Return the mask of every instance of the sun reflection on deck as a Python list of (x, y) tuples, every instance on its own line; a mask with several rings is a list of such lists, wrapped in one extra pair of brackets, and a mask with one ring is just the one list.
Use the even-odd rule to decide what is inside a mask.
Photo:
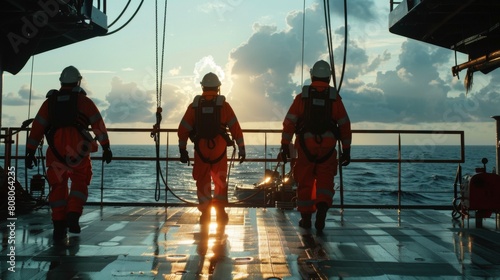
[[(62, 244), (53, 244), (51, 240), (51, 224), (41, 223), (50, 217), (49, 209), (42, 209), (18, 218), (16, 232), (16, 273), (11, 273), (3, 265), (1, 279), (122, 279), (126, 278), (159, 279), (333, 279), (348, 277), (415, 277), (421, 279), (438, 277), (469, 279), (500, 276), (500, 234), (494, 219), (485, 219), (484, 228), (476, 228), (453, 220), (449, 211), (422, 210), (348, 209), (343, 212), (331, 208), (327, 218), (326, 227), (322, 235), (317, 235), (314, 229), (305, 231), (297, 226), (300, 215), (294, 210), (285, 210), (270, 208), (228, 208), (229, 220), (228, 225), (217, 225), (215, 212), (210, 223), (204, 229), (199, 223), (200, 212), (194, 207), (163, 208), (159, 207), (87, 207), (81, 223), (84, 229), (80, 235), (70, 235)], [(5, 264), (8, 247), (6, 241), (7, 232), (2, 231), (3, 245), (0, 260)], [(122, 228), (115, 231), (104, 230)], [(93, 220), (87, 217), (100, 217)]]

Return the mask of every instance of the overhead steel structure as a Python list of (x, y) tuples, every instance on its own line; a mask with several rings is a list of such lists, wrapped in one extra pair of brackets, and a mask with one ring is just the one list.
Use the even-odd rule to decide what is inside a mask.
[(466, 69), (470, 72), (480, 71), (486, 74), (500, 66), (500, 1), (492, 0), (408, 0), (398, 1), (390, 0), (389, 31), (392, 33), (469, 55), (469, 61), (452, 66), (452, 73), (456, 76), (462, 70)]

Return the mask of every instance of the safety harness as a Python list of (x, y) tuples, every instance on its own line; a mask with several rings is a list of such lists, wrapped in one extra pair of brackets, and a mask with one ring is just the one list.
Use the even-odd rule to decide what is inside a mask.
[(320, 158), (317, 158), (317, 155), (313, 155), (307, 148), (305, 142), (305, 133), (309, 132), (309, 133), (313, 134), (316, 143), (320, 144), (323, 140), (322, 135), (328, 131), (331, 131), (337, 139), (340, 139), (340, 132), (337, 122), (331, 117), (332, 103), (336, 101), (337, 95), (335, 88), (330, 87), (324, 92), (318, 92), (316, 88), (308, 86), (304, 86), (302, 92), (302, 98), (304, 102), (304, 113), (303, 118), (299, 119), (296, 133), (298, 137), (300, 145), (309, 161), (311, 162), (320, 163), (325, 162), (336, 151), (334, 146), (330, 151)]
[(226, 128), (226, 124), (221, 123), (221, 109), (225, 101), (225, 97), (221, 95), (217, 95), (216, 97), (209, 100), (204, 97), (206, 96), (196, 95), (192, 104), (192, 108), (195, 110), (195, 124), (193, 129), (190, 134), (190, 138), (194, 145), (195, 150), (203, 162), (210, 164), (214, 164), (220, 161), (226, 154), (226, 149), (217, 159), (211, 160), (203, 155), (199, 148), (199, 141), (204, 140), (207, 142), (207, 147), (211, 149), (215, 148), (215, 138), (220, 135), (226, 140), (227, 146), (233, 146), (233, 141), (228, 134)]
[[(48, 92), (46, 96), (48, 100), (49, 125), (45, 131), (45, 134), (48, 144), (56, 158), (62, 163), (68, 166), (71, 164), (77, 164), (80, 159), (88, 155), (91, 151), (94, 140), (86, 128), (90, 125), (90, 119), (82, 113), (78, 111), (78, 94), (82, 94), (86, 95), (85, 91), (79, 87), (74, 87), (71, 91), (67, 90), (61, 91), (53, 89)], [(79, 145), (77, 153), (78, 157), (63, 157), (56, 148), (54, 142), (54, 137), (57, 130), (64, 127), (69, 127), (71, 126), (76, 128), (83, 138), (82, 145)]]

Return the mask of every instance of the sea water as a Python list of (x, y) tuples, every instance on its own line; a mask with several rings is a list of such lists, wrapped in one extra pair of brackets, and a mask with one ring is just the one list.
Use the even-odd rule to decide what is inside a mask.
[[(397, 205), (400, 197), (402, 205), (451, 205), (455, 194), (457, 173), (459, 163), (428, 163), (427, 160), (452, 160), (459, 161), (461, 157), (460, 146), (435, 146), (431, 147), (413, 146), (403, 146), (400, 151), (397, 146), (360, 146), (351, 147), (351, 164), (341, 169), (343, 190), (342, 196), (344, 204), (387, 205)], [(89, 190), (89, 202), (118, 202), (171, 203), (196, 202), (196, 189), (195, 182), (192, 178), (192, 165), (183, 164), (176, 160), (166, 162), (165, 158), (179, 158), (178, 149), (175, 145), (168, 148), (160, 147), (159, 162), (156, 161), (156, 150), (154, 145), (114, 145), (112, 149), (115, 159), (108, 165), (99, 160), (93, 160), (93, 175)], [(287, 173), (290, 169), (290, 164), (286, 164), (283, 169), (274, 162), (254, 162), (248, 161), (241, 164), (235, 160), (231, 161), (233, 148), (229, 147), (228, 156), (232, 164), (229, 170), (228, 188), (230, 202), (235, 202), (234, 189), (237, 184), (254, 184), (263, 180), (265, 170), (269, 169)], [(495, 168), (496, 151), (494, 146), (465, 146), (465, 162), (461, 163), (462, 175), (475, 173), (475, 168), (482, 167), (481, 158), (487, 158), (489, 162), (485, 165), (489, 173)], [(247, 159), (277, 159), (279, 146), (247, 146)], [(39, 166), (25, 172), (24, 160), (14, 161), (10, 164), (16, 166), (18, 181), (28, 190), (30, 177), (38, 173), (43, 174), (43, 166)], [(340, 173), (335, 178), (335, 190), (334, 204), (339, 204), (341, 196)], [(20, 147), (18, 151), (19, 155), (24, 155), (24, 147)], [(189, 155), (193, 157), (193, 151), (189, 149)], [(143, 158), (140, 160), (130, 160), (130, 158)], [(101, 156), (100, 152), (91, 156)], [(128, 158), (123, 161), (118, 158)]]

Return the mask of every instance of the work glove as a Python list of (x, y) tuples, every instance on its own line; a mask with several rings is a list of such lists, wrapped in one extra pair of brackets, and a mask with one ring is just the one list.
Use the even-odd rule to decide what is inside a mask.
[(281, 153), (280, 151), (281, 160), (282, 160), (284, 164), (286, 164), (288, 160), (289, 157), (290, 159), (290, 151), (289, 144), (282, 144), (281, 147)]
[(180, 153), (180, 162), (183, 163), (188, 163), (189, 159), (188, 151), (185, 149), (181, 148), (179, 149)]
[(239, 147), (238, 157), (239, 161), (240, 164), (244, 162), (246, 157), (245, 147)]
[(340, 161), (342, 165), (343, 166), (348, 166), (351, 160), (350, 153), (350, 148), (346, 148), (344, 149), (343, 149), (340, 157)]
[(102, 147), (103, 149), (102, 159), (103, 163), (105, 161), (108, 165), (112, 160), (113, 155), (109, 145), (106, 145)]
[(25, 165), (28, 169), (32, 169), (34, 167), (32, 166), (37, 166), (37, 159), (35, 155), (36, 150), (27, 149), (27, 152), (25, 160)]

